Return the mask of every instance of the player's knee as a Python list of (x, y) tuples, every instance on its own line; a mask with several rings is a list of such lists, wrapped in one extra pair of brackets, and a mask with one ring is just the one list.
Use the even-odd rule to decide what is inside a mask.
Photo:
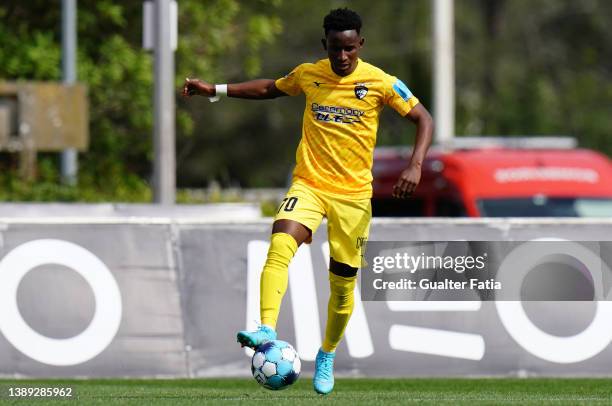
[(272, 230), (272, 235), (279, 234), (287, 234), (293, 237), (296, 242), (298, 246), (303, 242), (310, 243), (312, 242), (312, 230), (299, 222), (293, 220), (285, 219), (279, 219), (274, 222)]

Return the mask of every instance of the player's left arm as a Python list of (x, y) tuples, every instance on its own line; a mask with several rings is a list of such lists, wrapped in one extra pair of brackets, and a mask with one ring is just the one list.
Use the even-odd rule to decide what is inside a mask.
[(393, 197), (400, 198), (407, 198), (414, 192), (421, 178), (421, 168), (427, 152), (432, 141), (433, 127), (433, 120), (430, 114), (422, 104), (418, 103), (404, 116), (416, 125), (415, 145), (407, 168), (401, 174), (393, 188)]

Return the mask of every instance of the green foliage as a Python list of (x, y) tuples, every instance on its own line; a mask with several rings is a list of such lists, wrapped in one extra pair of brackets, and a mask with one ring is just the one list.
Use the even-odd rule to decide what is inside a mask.
[(262, 216), (267, 217), (274, 217), (276, 214), (278, 209), (279, 203), (280, 202), (272, 201), (264, 201), (260, 203), (261, 208)]
[(249, 19), (246, 34), (246, 41), (249, 53), (246, 58), (245, 63), (245, 68), (247, 76), (253, 77), (261, 72), (261, 60), (259, 53), (263, 45), (268, 45), (272, 44), (278, 34), (282, 32), (282, 26), (280, 19), (263, 15), (254, 15)]
[(176, 55), (178, 71), (185, 72), (184, 76), (177, 72), (176, 86), (182, 85), (185, 76), (198, 76), (212, 82), (228, 78), (227, 73), (238, 73), (244, 77), (254, 77), (261, 73), (261, 53), (263, 46), (272, 44), (276, 38), (282, 31), (282, 25), (279, 18), (276, 14), (282, 1), (276, 0), (241, 1), (237, 0), (209, 0), (199, 1), (189, 0), (180, 3), (179, 14), (180, 40)]
[(560, 134), (577, 136), (581, 146), (597, 149), (612, 155), (612, 146), (606, 140), (612, 128), (612, 116), (607, 112), (612, 101), (612, 72), (609, 63), (612, 52), (612, 32), (607, 28), (612, 14), (612, 3), (600, 0), (590, 0), (578, 2), (567, 0), (547, 0), (534, 3), (527, 0), (491, 0), (486, 2), (472, 1), (457, 3), (456, 11), (457, 97), (457, 132), (461, 134)]
[[(431, 2), (427, 0), (373, 2), (368, 0), (302, 2), (274, 0), (179, 0), (179, 43), (176, 55), (177, 119), (177, 183), (183, 187), (202, 187), (214, 180), (224, 186), (285, 186), (301, 133), (303, 97), (260, 102), (227, 99), (214, 105), (201, 98), (182, 100), (177, 93), (185, 77), (198, 77), (211, 82), (235, 82), (257, 77), (279, 78), (300, 63), (326, 58), (320, 43), (323, 16), (333, 7), (347, 5), (363, 16), (366, 41), (361, 57), (403, 80), (427, 107), (431, 109)], [(542, 0), (536, 3), (526, 0), (468, 0), (455, 2), (456, 100), (456, 133), (473, 135), (566, 134), (577, 136), (581, 145), (612, 153), (607, 134), (612, 131), (612, 116), (607, 112), (612, 102), (612, 31), (607, 28), (612, 17), (612, 3), (604, 0)], [(80, 182), (77, 189), (58, 185), (57, 161), (41, 162), (38, 181), (31, 184), (15, 180), (13, 158), (0, 157), (1, 199), (119, 200), (132, 201), (147, 200), (151, 194), (147, 182), (151, 175), (153, 68), (152, 55), (141, 48), (142, 3), (102, 0), (78, 2), (78, 79), (89, 86), (91, 149), (80, 156)], [(61, 80), (61, 3), (44, 0), (4, 0), (0, 6), (0, 80)], [(378, 144), (410, 144), (413, 127), (388, 108), (381, 117)]]
[(61, 62), (60, 47), (55, 38), (56, 33), (52, 30), (46, 30), (31, 26), (31, 22), (26, 19), (19, 18), (20, 12), (13, 10), (19, 6), (8, 7), (3, 5), (0, 9), (0, 55), (0, 78), (7, 79), (52, 80), (60, 80), (61, 70)]
[[(2, 174), (4, 187), (1, 197), (6, 200), (117, 200), (136, 201), (149, 198), (150, 192), (146, 182), (152, 172), (152, 115), (153, 75), (152, 55), (141, 48), (142, 2), (121, 2), (110, 0), (78, 3), (78, 80), (88, 85), (90, 106), (90, 149), (80, 157), (79, 184), (77, 188), (60, 185), (57, 165), (47, 168), (42, 161), (38, 179), (34, 184), (18, 180), (14, 171)], [(276, 0), (245, 2), (234, 0), (181, 0), (179, 10), (180, 39), (176, 57), (178, 67), (175, 82), (178, 89), (188, 71), (209, 78), (220, 77), (230, 64), (234, 69), (242, 66), (249, 76), (260, 72), (260, 52), (262, 47), (270, 44), (281, 31), (280, 21), (273, 13), (280, 3)], [(0, 80), (61, 80), (61, 3), (42, 0), (8, 0), (0, 6)], [(194, 126), (192, 117), (184, 108), (177, 111), (178, 135), (187, 139), (193, 134)], [(233, 51), (243, 64), (226, 61)], [(10, 164), (5, 162), (4, 169), (10, 169)], [(248, 47), (241, 46), (248, 39)]]
[(150, 202), (152, 194), (150, 188), (141, 178), (133, 174), (117, 173), (108, 173), (105, 180), (101, 181), (87, 172), (84, 172), (76, 186), (62, 185), (57, 169), (58, 161), (57, 157), (44, 156), (39, 160), (38, 171), (38, 177), (36, 181), (25, 181), (9, 171), (0, 173), (0, 201), (35, 201), (50, 202), (54, 201), (67, 202), (92, 202), (109, 201), (132, 202)]

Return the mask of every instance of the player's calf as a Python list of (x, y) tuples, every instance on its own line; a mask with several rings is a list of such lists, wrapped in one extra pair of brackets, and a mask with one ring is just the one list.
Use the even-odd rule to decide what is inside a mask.
[(255, 349), (265, 342), (269, 341), (276, 340), (277, 336), (276, 332), (272, 328), (265, 325), (260, 325), (257, 330), (253, 331), (239, 331), (237, 335), (237, 340), (243, 347), (246, 346)]

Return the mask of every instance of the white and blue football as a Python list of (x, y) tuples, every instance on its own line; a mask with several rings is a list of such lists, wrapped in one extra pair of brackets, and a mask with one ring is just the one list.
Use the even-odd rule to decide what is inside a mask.
[(251, 366), (252, 373), (256, 381), (264, 387), (271, 390), (280, 390), (288, 387), (298, 380), (301, 369), (301, 362), (297, 353), (293, 347), (287, 342), (279, 340), (274, 340), (266, 342), (258, 347), (253, 356)]

